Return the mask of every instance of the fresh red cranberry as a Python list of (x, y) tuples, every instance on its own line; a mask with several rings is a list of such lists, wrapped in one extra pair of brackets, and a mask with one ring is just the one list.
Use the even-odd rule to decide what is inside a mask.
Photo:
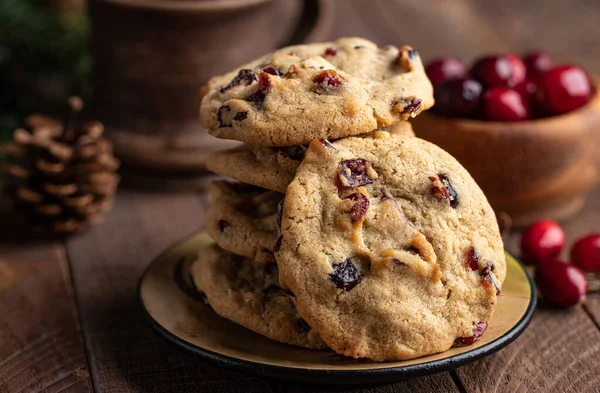
[(528, 103), (525, 100), (518, 92), (510, 88), (504, 87), (495, 87), (488, 90), (484, 96), (483, 103), (485, 116), (488, 120), (497, 121), (503, 121), (507, 122), (514, 121), (522, 121), (530, 118), (530, 112)]
[(485, 57), (477, 61), (471, 69), (471, 74), (485, 86), (488, 88), (496, 86), (508, 86), (510, 85), (513, 72), (511, 64), (507, 58), (502, 56), (488, 56), (490, 57)]
[(483, 91), (481, 84), (476, 80), (468, 78), (462, 78), (445, 81), (438, 85), (434, 89), (435, 104), (432, 110), (437, 114), (448, 117), (469, 117), (476, 111), (480, 103), (480, 99)]
[(524, 262), (538, 265), (542, 265), (544, 261), (555, 259), (559, 255), (563, 248), (565, 243), (565, 234), (562, 228), (555, 222), (551, 220), (540, 220), (527, 227), (522, 234), (521, 241), (521, 255)]
[(535, 77), (548, 70), (553, 67), (553, 63), (550, 57), (546, 52), (539, 51), (535, 51), (527, 54), (523, 57), (523, 61), (526, 67), (527, 75), (529, 77)]
[(541, 265), (536, 268), (535, 276), (535, 280), (543, 301), (552, 306), (557, 307), (564, 308), (575, 305), (585, 300), (587, 289), (587, 282), (586, 277), (582, 270), (576, 266), (559, 260), (550, 260)]
[(573, 263), (585, 271), (592, 272), (600, 271), (600, 233), (595, 233), (583, 237), (576, 241), (571, 250), (571, 262)]
[(526, 77), (526, 68), (524, 63), (522, 59), (518, 56), (514, 54), (509, 54), (504, 56), (508, 61), (511, 67), (511, 77), (509, 82), (509, 86), (513, 87), (524, 81)]
[(578, 108), (589, 102), (593, 93), (590, 81), (585, 71), (580, 67), (568, 65), (553, 68), (538, 77), (538, 91), (536, 96), (538, 104), (545, 113), (557, 115), (569, 112)]
[(468, 72), (466, 67), (462, 61), (456, 58), (451, 57), (449, 58), (445, 58), (437, 59), (429, 63), (426, 68), (426, 73), (433, 86), (436, 86), (444, 81), (452, 79), (463, 78), (467, 76)]
[(537, 85), (534, 78), (526, 78), (525, 80), (517, 84), (513, 89), (519, 93), (525, 100), (530, 105), (535, 99), (537, 89)]

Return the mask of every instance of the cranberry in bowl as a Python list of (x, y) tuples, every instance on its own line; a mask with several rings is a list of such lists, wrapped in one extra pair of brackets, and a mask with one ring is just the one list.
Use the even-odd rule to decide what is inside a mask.
[(496, 211), (510, 214), (515, 225), (524, 226), (542, 217), (560, 220), (571, 216), (582, 208), (588, 191), (597, 184), (600, 171), (600, 98), (597, 92), (597, 80), (579, 66), (572, 64), (556, 64), (546, 52), (536, 51), (520, 56), (514, 53), (481, 57), (470, 66), (455, 58), (433, 60), (426, 69), (433, 83), (436, 102), (432, 109), (412, 120), (416, 135), (440, 146), (458, 159), (469, 171), (483, 190)]

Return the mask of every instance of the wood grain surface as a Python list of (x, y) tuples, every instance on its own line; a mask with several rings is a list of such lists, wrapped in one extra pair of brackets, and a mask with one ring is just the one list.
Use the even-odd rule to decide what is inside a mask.
[[(0, 245), (0, 392), (91, 392), (91, 382), (79, 328), (78, 317), (66, 260), (63, 247), (56, 243), (46, 244), (17, 244), (13, 246)], [(2, 230), (2, 239), (10, 238)]]
[[(193, 194), (153, 194), (140, 191), (120, 190), (114, 209), (105, 223), (67, 241), (15, 243), (11, 221), (0, 219), (0, 388), (0, 393), (27, 392), (255, 392), (294, 393), (317, 391), (380, 393), (397, 392), (600, 392), (600, 293), (590, 296), (584, 305), (563, 311), (539, 308), (528, 330), (512, 344), (498, 353), (457, 370), (394, 384), (366, 387), (331, 388), (283, 383), (256, 378), (197, 361), (172, 348), (150, 330), (136, 301), (137, 280), (149, 262), (171, 243), (202, 228), (206, 195), (203, 191)], [(469, 60), (483, 53), (515, 51), (537, 48), (548, 49), (556, 59), (583, 64), (593, 73), (600, 73), (600, 50), (597, 44), (600, 7), (598, 1), (574, 0), (567, 2), (542, 0), (493, 2), (470, 0), (437, 1), (429, 0), (329, 0), (335, 2), (336, 12), (331, 38), (347, 35), (363, 36), (379, 43), (412, 44), (425, 59), (452, 54)], [(592, 192), (584, 212), (564, 223), (569, 245), (579, 236), (600, 228), (600, 188)], [(518, 255), (518, 232), (508, 237), (507, 248)]]

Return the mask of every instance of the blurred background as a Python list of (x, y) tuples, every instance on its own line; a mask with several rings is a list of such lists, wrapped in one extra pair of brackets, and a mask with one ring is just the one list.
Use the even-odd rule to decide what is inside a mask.
[[(598, 44), (597, 26), (600, 19), (600, 8), (596, 0), (562, 1), (533, 0), (529, 1), (510, 0), (502, 1), (456, 0), (449, 2), (414, 0), (325, 0), (321, 3), (330, 3), (332, 12), (319, 18), (319, 39), (330, 38), (323, 29), (334, 31), (336, 36), (362, 36), (383, 45), (409, 43), (418, 49), (425, 60), (441, 56), (453, 55), (468, 61), (482, 53), (505, 52), (537, 48), (549, 51), (559, 61), (575, 62), (596, 73), (600, 66), (600, 59), (593, 50)], [(6, 141), (16, 127), (22, 125), (24, 116), (36, 111), (50, 112), (59, 110), (69, 95), (79, 95), (88, 101), (92, 96), (93, 90), (89, 6), (87, 0), (1, 0), (0, 5), (0, 83), (0, 141)], [(272, 27), (273, 35), (280, 36), (290, 30), (290, 16), (283, 17), (280, 8)], [(278, 0), (279, 6), (294, 14), (299, 7), (299, 0)], [(228, 0), (190, 0), (189, 2), (227, 3)], [(232, 68), (239, 64), (230, 64), (225, 68)], [(222, 51), (227, 52), (228, 48), (223, 46)]]

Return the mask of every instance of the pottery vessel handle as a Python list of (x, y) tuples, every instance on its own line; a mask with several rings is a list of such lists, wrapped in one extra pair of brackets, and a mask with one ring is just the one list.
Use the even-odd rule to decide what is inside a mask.
[(307, 39), (316, 27), (319, 18), (320, 8), (321, 6), (319, 0), (304, 0), (303, 3), (302, 13), (300, 17), (296, 28), (292, 35), (283, 42), (279, 43), (278, 48), (305, 43)]

